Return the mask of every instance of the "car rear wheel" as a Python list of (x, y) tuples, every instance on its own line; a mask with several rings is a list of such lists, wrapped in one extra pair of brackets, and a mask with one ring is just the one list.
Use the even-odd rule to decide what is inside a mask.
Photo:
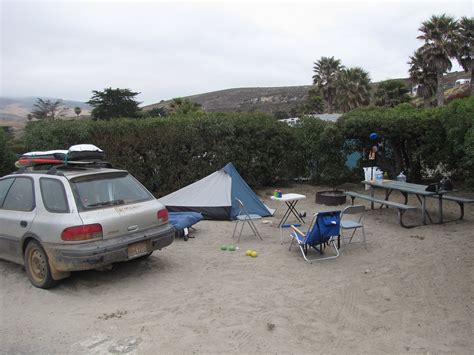
[(47, 255), (43, 248), (38, 242), (34, 241), (30, 241), (27, 246), (25, 252), (24, 258), (25, 262), (25, 266), (30, 282), (36, 287), (46, 289), (53, 287), (57, 282), (53, 279)]

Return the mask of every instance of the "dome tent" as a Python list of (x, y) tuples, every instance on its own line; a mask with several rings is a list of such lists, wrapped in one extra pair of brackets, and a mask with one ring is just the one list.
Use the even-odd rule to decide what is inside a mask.
[(232, 163), (228, 163), (225, 167), (195, 182), (159, 199), (159, 201), (167, 207), (169, 211), (175, 212), (186, 211), (192, 211), (199, 212), (203, 215), (205, 219), (224, 220), (234, 220), (239, 211), (235, 198), (241, 199), (249, 214), (257, 214), (263, 217), (272, 215), (274, 211), (261, 202), (258, 197), (236, 170)]

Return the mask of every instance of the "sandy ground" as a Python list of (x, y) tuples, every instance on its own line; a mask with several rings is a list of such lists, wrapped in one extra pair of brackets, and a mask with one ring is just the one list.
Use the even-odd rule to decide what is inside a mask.
[[(136, 260), (115, 266), (114, 270), (79, 272), (48, 292), (31, 286), (22, 267), (0, 260), (0, 353), (89, 354), (128, 353), (146, 354), (189, 353), (271, 353), (286, 354), (325, 353), (470, 353), (474, 351), (473, 328), (473, 282), (474, 206), (467, 205), (465, 221), (406, 229), (397, 225), (395, 209), (379, 209), (366, 212), (367, 250), (360, 244), (342, 246), (340, 258), (308, 264), (304, 262), (297, 247), (288, 250), (289, 238), (281, 245), (277, 224), (283, 213), (281, 208), (273, 218), (266, 218), (256, 224), (265, 240), (259, 241), (246, 226), (237, 252), (221, 251), (219, 246), (232, 243), (231, 235), (235, 222), (202, 221), (196, 227), (194, 238), (186, 242), (179, 238), (165, 250), (156, 252), (146, 260)], [(314, 198), (317, 187), (297, 185), (282, 191), (307, 194), (308, 198), (298, 204), (299, 209), (311, 213), (332, 208), (315, 204)], [(268, 189), (258, 192), (268, 205), (276, 208), (279, 204), (270, 200)], [(243, 252), (249, 248), (257, 250), (260, 256), (254, 258), (246, 257)], [(453, 217), (457, 212), (457, 205), (446, 205), (447, 213)], [(429, 208), (434, 213), (434, 203)]]

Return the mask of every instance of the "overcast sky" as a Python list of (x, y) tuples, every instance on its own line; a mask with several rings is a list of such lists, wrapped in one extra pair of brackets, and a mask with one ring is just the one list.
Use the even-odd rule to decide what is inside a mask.
[(37, 96), (86, 101), (91, 97), (91, 91), (112, 87), (126, 88), (140, 92), (138, 99), (148, 104), (176, 97), (238, 87), (311, 85), (313, 62), (323, 56), (333, 56), (341, 60), (344, 66), (360, 66), (369, 72), (373, 81), (408, 76), (408, 57), (422, 44), (417, 38), (419, 25), (433, 14), (447, 13), (456, 17), (473, 16), (473, 1), (467, 1), (315, 2), (271, 2), (251, 3), (197, 2), (165, 3), (161, 2), (77, 1), (43, 1), (1, 0), (1, 79), (0, 96)]

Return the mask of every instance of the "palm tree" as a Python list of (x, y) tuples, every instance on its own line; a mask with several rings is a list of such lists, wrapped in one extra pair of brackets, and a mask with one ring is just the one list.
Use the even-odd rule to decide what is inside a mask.
[(408, 63), (410, 66), (409, 72), (411, 80), (417, 85), (417, 96), (423, 97), (424, 105), (425, 107), (429, 107), (431, 97), (436, 93), (437, 81), (437, 76), (435, 68), (432, 67), (430, 62), (425, 59), (421, 51), (417, 50), (414, 55), (410, 57), (410, 61)]
[(321, 57), (321, 59), (314, 63), (313, 69), (315, 74), (313, 77), (313, 83), (322, 94), (324, 99), (328, 106), (328, 112), (333, 114), (333, 106), (334, 100), (336, 93), (336, 86), (337, 74), (343, 67), (340, 60), (336, 59), (333, 57)]
[(408, 94), (409, 90), (408, 90), (404, 81), (400, 80), (387, 80), (378, 84), (374, 97), (375, 97), (375, 105), (378, 106), (393, 107), (401, 103), (410, 101), (410, 98)]
[(361, 106), (369, 105), (370, 101), (370, 89), (371, 91), (369, 73), (359, 67), (355, 67), (353, 68), (343, 69), (339, 72), (337, 80), (336, 99), (338, 106), (343, 112), (347, 112)]
[(425, 59), (435, 68), (437, 76), (437, 98), (438, 106), (442, 106), (444, 103), (443, 74), (449, 71), (452, 67), (451, 58), (456, 56), (456, 38), (458, 31), (458, 22), (452, 17), (444, 14), (440, 16), (432, 16), (429, 21), (425, 21), (419, 29), (422, 34), (416, 38), (426, 41), (420, 49)]
[(474, 70), (473, 66), (474, 58), (474, 18), (462, 17), (459, 21), (458, 35), (456, 39), (457, 45), (457, 54), (456, 59), (466, 72), (470, 72), (471, 79), (470, 80), (470, 94), (474, 96)]
[(197, 103), (195, 103), (186, 98), (173, 98), (173, 99), (169, 105), (169, 113), (172, 114), (185, 114), (202, 112), (201, 105)]

